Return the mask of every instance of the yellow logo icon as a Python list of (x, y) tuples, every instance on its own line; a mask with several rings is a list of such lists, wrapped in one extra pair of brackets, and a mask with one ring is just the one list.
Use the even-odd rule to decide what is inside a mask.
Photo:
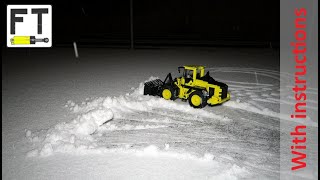
[(49, 41), (49, 39), (47, 38), (40, 38), (38, 39), (34, 37), (36, 36), (14, 36), (14, 37), (10, 39), (12, 45), (18, 45), (35, 44), (37, 42), (41, 42), (48, 43)]

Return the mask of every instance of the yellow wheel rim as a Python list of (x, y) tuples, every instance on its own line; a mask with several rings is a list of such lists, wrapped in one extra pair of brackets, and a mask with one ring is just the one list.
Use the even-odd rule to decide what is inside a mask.
[(169, 100), (170, 99), (172, 95), (170, 90), (168, 89), (164, 89), (162, 93), (163, 98), (167, 100)]
[(199, 105), (203, 102), (202, 101), (201, 97), (197, 95), (193, 95), (191, 98), (191, 101), (194, 106), (201, 106)]

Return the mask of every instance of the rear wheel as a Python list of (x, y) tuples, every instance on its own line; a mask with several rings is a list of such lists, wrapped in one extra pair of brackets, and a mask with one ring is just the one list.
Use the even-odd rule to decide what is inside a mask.
[(195, 91), (193, 92), (189, 95), (189, 96), (188, 100), (190, 105), (191, 106), (195, 108), (202, 108), (206, 106), (207, 104), (206, 99), (205, 97), (201, 91)]

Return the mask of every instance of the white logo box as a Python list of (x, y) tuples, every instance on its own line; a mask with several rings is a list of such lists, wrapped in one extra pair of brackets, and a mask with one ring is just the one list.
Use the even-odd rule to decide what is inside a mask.
[[(7, 47), (52, 47), (52, 5), (7, 5)], [(40, 17), (41, 21), (38, 25), (39, 15)], [(17, 21), (22, 21), (24, 22), (14, 22)]]

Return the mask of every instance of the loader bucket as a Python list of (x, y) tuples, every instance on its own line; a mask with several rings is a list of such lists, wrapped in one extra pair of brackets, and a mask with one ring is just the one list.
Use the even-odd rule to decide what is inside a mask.
[(163, 88), (163, 82), (159, 79), (154, 79), (156, 80), (149, 81), (145, 83), (144, 84), (144, 95), (150, 95), (155, 96), (160, 95), (161, 91), (160, 93), (162, 86)]

